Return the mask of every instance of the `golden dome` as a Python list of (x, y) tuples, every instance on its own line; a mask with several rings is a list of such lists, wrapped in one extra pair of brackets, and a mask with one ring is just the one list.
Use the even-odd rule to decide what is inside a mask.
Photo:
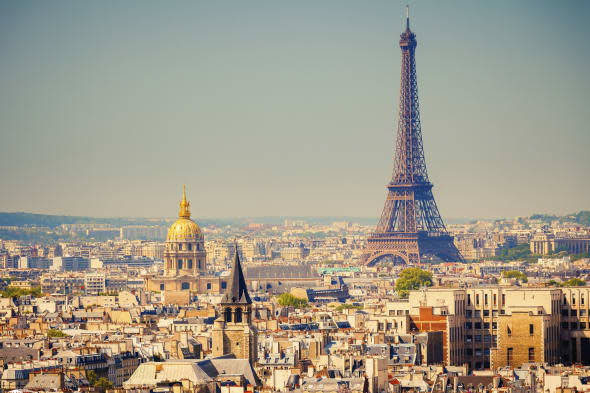
[(174, 222), (169, 229), (168, 232), (166, 241), (183, 241), (198, 240), (202, 235), (200, 227), (190, 218), (190, 204), (186, 199), (185, 187), (183, 187), (183, 195), (180, 204), (179, 219)]

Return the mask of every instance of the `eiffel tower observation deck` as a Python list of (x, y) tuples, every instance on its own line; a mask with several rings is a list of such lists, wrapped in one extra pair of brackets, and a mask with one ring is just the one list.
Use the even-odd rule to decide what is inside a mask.
[(429, 261), (460, 261), (462, 258), (445, 226), (432, 193), (432, 184), (429, 180), (424, 155), (418, 98), (415, 56), (417, 43), (415, 34), (410, 30), (408, 8), (406, 8), (406, 29), (401, 35), (399, 43), (402, 52), (398, 127), (395, 151), (395, 160), (392, 178), (387, 186), (388, 192), (381, 217), (374, 232), (368, 236), (361, 262), (370, 265), (387, 261), (394, 264), (417, 264)]

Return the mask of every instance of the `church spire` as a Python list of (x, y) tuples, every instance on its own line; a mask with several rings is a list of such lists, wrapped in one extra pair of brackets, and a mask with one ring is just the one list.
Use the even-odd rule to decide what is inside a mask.
[(191, 215), (190, 210), (190, 203), (187, 201), (186, 196), (186, 188), (184, 184), (183, 186), (183, 192), (182, 199), (180, 203), (179, 216), (179, 218), (190, 218)]
[(235, 253), (233, 265), (228, 288), (223, 299), (223, 303), (246, 304), (251, 304), (252, 302), (247, 290), (246, 282), (243, 273), (238, 253), (238, 248), (236, 243), (235, 248)]

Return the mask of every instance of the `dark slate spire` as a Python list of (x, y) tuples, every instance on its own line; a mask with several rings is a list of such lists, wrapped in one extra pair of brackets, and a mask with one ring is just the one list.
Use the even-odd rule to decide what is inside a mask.
[(228, 289), (223, 299), (223, 303), (227, 303), (250, 304), (252, 303), (251, 299), (248, 293), (246, 284), (238, 254), (237, 245), (235, 253), (234, 262), (232, 269), (231, 276), (229, 283)]

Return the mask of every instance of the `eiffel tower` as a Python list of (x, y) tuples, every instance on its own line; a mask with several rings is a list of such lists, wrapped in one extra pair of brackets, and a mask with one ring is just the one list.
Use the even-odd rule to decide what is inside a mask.
[(418, 99), (415, 54), (417, 43), (414, 33), (410, 30), (408, 10), (406, 6), (406, 30), (402, 33), (399, 43), (402, 51), (399, 115), (394, 169), (392, 179), (387, 186), (388, 194), (382, 214), (375, 231), (368, 236), (361, 262), (365, 264), (372, 265), (383, 260), (393, 260), (393, 264), (418, 264), (429, 260), (460, 261), (462, 258), (442, 220), (432, 193), (433, 186), (428, 177), (423, 148)]

